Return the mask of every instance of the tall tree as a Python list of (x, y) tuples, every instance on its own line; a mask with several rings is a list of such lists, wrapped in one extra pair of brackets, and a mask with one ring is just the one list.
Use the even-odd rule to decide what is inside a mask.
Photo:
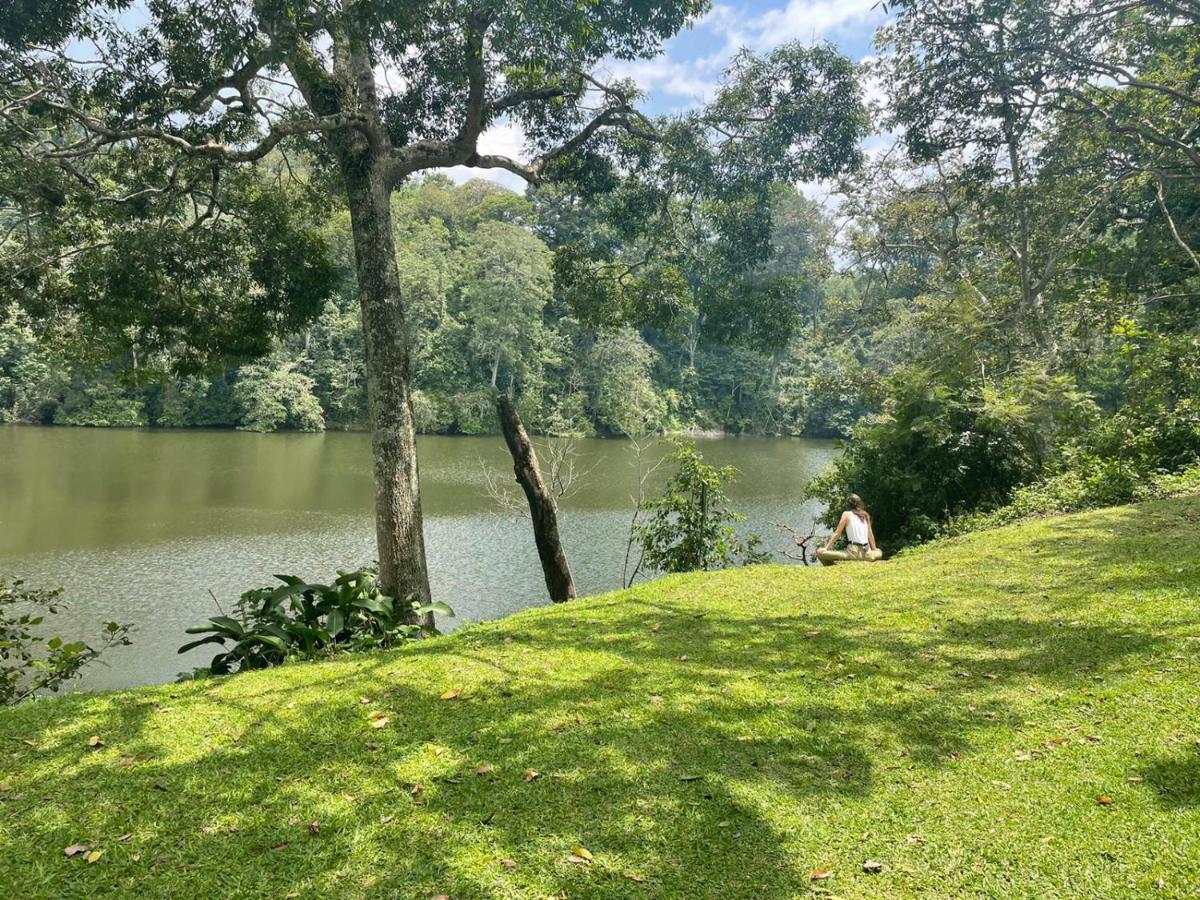
[(476, 230), (466, 251), (465, 267), (467, 280), (465, 288), (466, 312), (471, 325), (471, 344), (473, 349), (485, 359), (490, 369), (491, 387), (495, 390), (502, 362), (507, 362), (510, 367), (518, 362), (523, 353), (528, 353), (535, 333), (541, 327), (543, 310), (551, 295), (553, 278), (549, 250), (537, 237), (522, 227), (502, 222), (488, 222)]
[[(66, 173), (115, 152), (147, 147), (213, 173), (258, 161), (298, 143), (309, 146), (335, 175), (350, 211), (365, 342), (376, 491), (376, 527), (382, 586), (400, 597), (429, 600), (412, 405), (411, 350), (413, 328), (395, 259), (391, 194), (406, 177), (426, 169), (459, 165), (506, 169), (532, 182), (566, 176), (603, 186), (621, 172), (692, 173), (698, 190), (767, 178), (812, 177), (833, 172), (855, 160), (863, 122), (853, 68), (833, 51), (789, 48), (761, 60), (744, 55), (710, 109), (669, 122), (652, 122), (636, 111), (633, 85), (605, 83), (591, 72), (602, 59), (648, 56), (708, 4), (703, 0), (637, 0), (627, 3), (500, 2), (496, 0), (434, 0), (420, 4), (390, 0), (248, 0), (224, 5), (201, 0), (153, 1), (133, 12), (123, 0), (24, 2), (0, 24), (3, 105), (22, 158), (53, 164)], [(525, 131), (529, 161), (479, 151), (479, 138), (491, 124), (504, 119)]]

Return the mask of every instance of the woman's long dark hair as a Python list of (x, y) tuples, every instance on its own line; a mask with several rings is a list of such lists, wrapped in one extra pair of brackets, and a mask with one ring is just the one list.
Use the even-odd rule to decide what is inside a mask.
[(870, 516), (862, 499), (859, 495), (853, 493), (848, 496), (848, 502), (852, 510), (859, 514), (865, 518)]

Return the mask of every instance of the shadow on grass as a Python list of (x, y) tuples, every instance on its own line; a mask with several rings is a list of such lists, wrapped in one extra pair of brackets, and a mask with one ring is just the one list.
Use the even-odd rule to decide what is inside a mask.
[[(18, 743), (0, 819), (19, 823), (19, 838), (6, 851), (31, 879), (32, 895), (124, 893), (271, 896), (548, 896), (783, 897), (808, 891), (815, 860), (792, 852), (796, 822), (955, 765), (999, 733), (1021, 727), (1030, 695), (1080, 691), (1130, 658), (1156, 654), (1167, 638), (1120, 624), (1071, 621), (1044, 605), (1038, 614), (1005, 614), (1003, 590), (994, 609), (930, 605), (872, 615), (805, 611), (799, 575), (788, 582), (787, 611), (766, 611), (758, 600), (716, 611), (688, 600), (688, 593), (727, 587), (718, 575), (711, 581), (680, 582), (465, 632), (449, 640), (334, 664), (318, 680), (304, 667), (178, 688), (178, 697), (114, 694), (101, 704), (73, 697), (15, 737), (39, 742), (37, 750)], [(1060, 588), (1066, 605), (1125, 576), (1113, 569), (1115, 546), (1144, 541), (1137, 516), (1117, 518), (1107, 534), (1059, 526), (1039, 543), (1069, 564), (1059, 571), (1022, 557), (1013, 571), (974, 576), (977, 591), (1024, 573), (1039, 597)], [(1145, 770), (1146, 780), (1170, 806), (1200, 804), (1200, 757), (1164, 760)], [(61, 848), (73, 842), (109, 848), (104, 867), (62, 860)], [(579, 844), (597, 856), (591, 865), (567, 861)], [(205, 702), (207, 720), (175, 713)], [(370, 727), (375, 709), (389, 717), (385, 727)], [(109, 747), (88, 750), (92, 734), (102, 735)], [(449, 688), (462, 690), (455, 699), (436, 699)]]
[(1193, 807), (1200, 806), (1200, 746), (1190, 751), (1174, 756), (1160, 758), (1144, 766), (1144, 776), (1146, 784), (1156, 792), (1159, 800), (1165, 806), (1173, 808)]
[[(996, 692), (1013, 678), (1066, 685), (1154, 645), (1154, 637), (1131, 631), (996, 618), (945, 626), (929, 637), (870, 631), (857, 619), (829, 615), (754, 616), (735, 622), (696, 617), (686, 606), (630, 601), (635, 620), (652, 615), (662, 631), (650, 636), (647, 625), (607, 631), (532, 620), (503, 639), (483, 631), (451, 646), (419, 647), (404, 655), (419, 665), (398, 666), (396, 657), (370, 657), (346, 676), (321, 682), (321, 693), (282, 686), (238, 697), (236, 680), (180, 689), (179, 701), (135, 700), (55, 726), (48, 751), (59, 757), (56, 775), (23, 781), (21, 812), (29, 842), (57, 853), (69, 842), (98, 843), (132, 831), (146, 859), (119, 872), (114, 887), (169, 890), (177, 878), (211, 886), (255, 882), (254, 893), (335, 892), (369, 880), (368, 895), (489, 897), (502, 886), (533, 897), (568, 889), (592, 896), (646, 895), (624, 872), (633, 870), (663, 896), (783, 896), (806, 888), (814, 862), (787, 854), (771, 803), (868, 797), (885, 766), (913, 773), (954, 764), (985, 731), (1019, 726), (1021, 717)], [(236, 725), (212, 720), (180, 751), (154, 723), (196, 693), (209, 693)], [(581, 651), (604, 656), (601, 670), (588, 675), (529, 666)], [(455, 701), (434, 700), (456, 666), (472, 672), (472, 687)], [(433, 686), (400, 680), (398, 667), (418, 672), (422, 656), (442, 664)], [(85, 747), (89, 734), (102, 734), (121, 758), (98, 763)], [(55, 860), (72, 879), (99, 892), (94, 869)], [(578, 867), (564, 861), (579, 843), (596, 853), (598, 864)], [(395, 723), (371, 730), (366, 711), (386, 710)], [(750, 690), (766, 665), (772, 673), (772, 693)], [(230, 858), (241, 860), (242, 873), (228, 874)], [(498, 865), (503, 858), (523, 861), (511, 871)]]

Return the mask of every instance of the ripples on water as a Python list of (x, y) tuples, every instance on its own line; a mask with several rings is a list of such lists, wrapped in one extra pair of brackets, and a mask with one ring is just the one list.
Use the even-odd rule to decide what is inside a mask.
[[(210, 647), (177, 656), (185, 628), (216, 612), (209, 589), (227, 610), (243, 589), (269, 583), (275, 571), (326, 581), (339, 568), (357, 568), (374, 560), (369, 438), (363, 434), (263, 435), (236, 432), (107, 430), (0, 426), (0, 574), (22, 577), (34, 585), (64, 587), (72, 608), (54, 624), (65, 637), (94, 637), (100, 622), (111, 619), (136, 623), (135, 646), (118, 650), (86, 676), (84, 687), (96, 689), (167, 680), (211, 657)], [(444, 629), (548, 602), (528, 521), (506, 518), (487, 495), (481, 462), (507, 473), (511, 465), (500, 436), (492, 437), (423, 437), (419, 445), (427, 544), (434, 595), (454, 607), (459, 617), (440, 623)], [(636, 478), (627, 441), (589, 440), (580, 443), (580, 469), (592, 467), (577, 494), (564, 502), (561, 517), (564, 544), (581, 594), (605, 591), (618, 586)], [(743, 472), (729, 494), (771, 548), (785, 545), (768, 522), (781, 520), (807, 529), (815, 510), (800, 500), (803, 484), (836, 454), (832, 442), (781, 438), (718, 438), (699, 441), (708, 462), (735, 465)]]

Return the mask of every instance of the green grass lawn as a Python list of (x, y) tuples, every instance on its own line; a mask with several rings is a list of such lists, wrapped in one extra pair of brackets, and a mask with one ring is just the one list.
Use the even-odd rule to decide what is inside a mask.
[[(664, 579), (626, 591), (524, 613), (405, 649), (224, 679), (38, 702), (0, 714), (0, 895), (27, 897), (308, 897), (487, 898), (894, 896), (1086, 897), (1195, 896), (1200, 879), (1200, 500), (1187, 498), (1054, 519), (963, 537), (887, 563), (816, 570), (774, 566)], [(71, 844), (102, 852), (94, 862), (62, 852)]]

